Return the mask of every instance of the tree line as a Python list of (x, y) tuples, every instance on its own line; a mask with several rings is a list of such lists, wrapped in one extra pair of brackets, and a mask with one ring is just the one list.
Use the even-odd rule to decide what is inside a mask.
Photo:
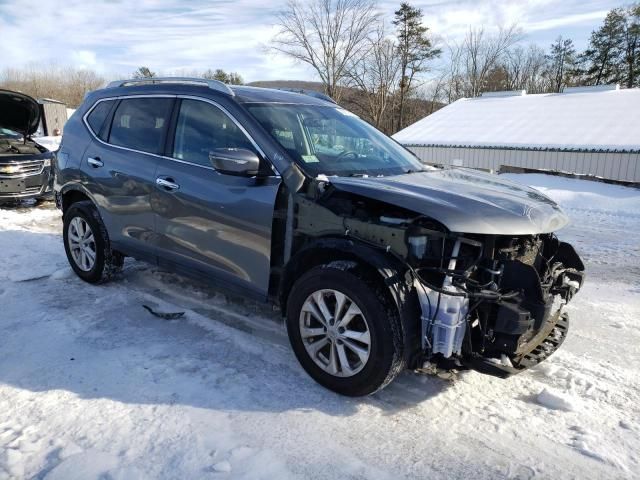
[(7, 68), (0, 73), (0, 88), (22, 92), (36, 98), (49, 98), (61, 101), (71, 108), (79, 106), (87, 92), (97, 89), (105, 85), (105, 78), (91, 70), (51, 65), (32, 64), (22, 68)]
[[(49, 98), (61, 101), (71, 108), (77, 108), (82, 102), (87, 92), (103, 87), (111, 80), (116, 78), (108, 78), (92, 70), (54, 65), (31, 64), (22, 68), (7, 68), (0, 72), (0, 88), (22, 92), (35, 98)], [(228, 84), (244, 84), (243, 78), (237, 72), (227, 72), (221, 69), (209, 69), (202, 71), (177, 72), (176, 75), (218, 80)], [(141, 78), (158, 76), (156, 72), (152, 71), (149, 67), (143, 66), (125, 77)]]
[[(578, 54), (571, 39), (559, 36), (547, 51), (536, 44), (523, 45), (524, 34), (516, 25), (499, 28), (491, 33), (483, 27), (470, 27), (463, 39), (458, 41), (437, 41), (432, 38), (421, 10), (405, 2), (395, 12), (390, 27), (385, 21), (374, 0), (290, 0), (285, 9), (278, 17), (279, 32), (271, 42), (274, 50), (312, 67), (323, 84), (326, 93), (340, 103), (353, 109), (375, 126), (388, 133), (394, 133), (430, 113), (440, 106), (465, 97), (476, 97), (487, 91), (525, 90), (529, 93), (545, 93), (560, 92), (567, 86), (584, 86), (618, 83), (627, 88), (640, 86), (640, 3), (611, 10), (599, 28), (593, 31), (586, 50)], [(442, 56), (444, 66), (439, 66), (433, 61)]]
[[(241, 75), (235, 72), (227, 72), (222, 69), (208, 69), (201, 72), (196, 70), (185, 72), (180, 72), (180, 76), (199, 78), (210, 80), (215, 80), (232, 85), (241, 85), (245, 83)], [(133, 78), (140, 79), (158, 77), (157, 73), (153, 71), (147, 66), (140, 66), (133, 74)]]
[[(592, 32), (586, 49), (578, 53), (571, 39), (559, 36), (547, 50), (535, 44), (524, 44), (524, 33), (516, 25), (491, 29), (480, 26), (470, 27), (463, 39), (456, 40), (433, 38), (422, 10), (406, 2), (401, 3), (389, 21), (374, 0), (290, 0), (275, 19), (278, 30), (268, 47), (271, 51), (307, 65), (315, 72), (321, 89), (339, 103), (387, 133), (392, 134), (443, 106), (464, 97), (474, 97), (488, 91), (525, 90), (529, 93), (561, 92), (566, 86), (584, 86), (617, 83), (626, 88), (640, 87), (640, 3), (611, 10), (601, 25)], [(87, 91), (102, 87), (107, 79), (91, 70), (52, 66), (31, 65), (25, 68), (8, 68), (0, 73), (0, 87), (24, 92), (37, 98), (46, 97), (61, 100), (71, 107), (78, 107)], [(220, 69), (208, 69), (204, 71), (177, 72), (181, 76), (193, 76), (221, 81), (230, 84), (244, 84), (241, 74)], [(138, 79), (159, 76), (150, 67), (142, 66), (131, 74)]]

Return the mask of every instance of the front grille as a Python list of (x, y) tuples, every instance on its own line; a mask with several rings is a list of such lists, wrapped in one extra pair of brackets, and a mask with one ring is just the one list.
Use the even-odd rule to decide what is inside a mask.
[(0, 164), (0, 177), (5, 178), (16, 178), (41, 174), (44, 166), (44, 160), (35, 160), (33, 161), (28, 161), (16, 163), (10, 163)]

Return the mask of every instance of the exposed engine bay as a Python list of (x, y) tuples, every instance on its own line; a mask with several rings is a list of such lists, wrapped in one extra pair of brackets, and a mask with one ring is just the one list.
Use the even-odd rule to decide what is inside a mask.
[(451, 232), (441, 223), (424, 215), (374, 199), (341, 192), (321, 182), (313, 200), (298, 196), (295, 203), (295, 233), (298, 239), (330, 235), (340, 235), (381, 250), (404, 264), (403, 280), (412, 285), (419, 301), (420, 352), (413, 357), (411, 368), (432, 371), (470, 368), (489, 374), (506, 377), (535, 365), (553, 353), (565, 339), (568, 328), (568, 317), (562, 310), (581, 287), (584, 279), (584, 265), (572, 246), (558, 240), (553, 233), (502, 235)]
[(552, 233), (517, 237), (503, 236), (469, 237), (446, 235), (426, 235), (421, 239), (419, 250), (413, 249), (410, 260), (416, 273), (415, 283), (423, 313), (422, 320), (423, 342), (425, 361), (438, 363), (441, 359), (459, 358), (460, 366), (467, 366), (500, 376), (507, 376), (538, 363), (555, 351), (565, 338), (568, 326), (568, 318), (561, 309), (581, 287), (584, 275), (584, 266), (573, 248), (569, 244), (559, 241)]
[(47, 150), (28, 138), (26, 141), (20, 140), (8, 139), (0, 137), (0, 156), (38, 155), (45, 152)]

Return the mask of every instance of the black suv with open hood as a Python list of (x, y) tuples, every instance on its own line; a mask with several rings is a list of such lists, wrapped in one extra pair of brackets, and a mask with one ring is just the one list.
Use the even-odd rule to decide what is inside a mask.
[(21, 93), (0, 89), (0, 202), (28, 198), (41, 198), (50, 195), (52, 190), (52, 182), (51, 165), (54, 154), (32, 140), (31, 136), (35, 133), (39, 125), (41, 113), (39, 105), (35, 99)]

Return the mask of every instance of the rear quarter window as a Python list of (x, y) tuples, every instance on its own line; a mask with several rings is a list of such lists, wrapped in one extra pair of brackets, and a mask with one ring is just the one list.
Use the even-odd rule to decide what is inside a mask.
[(87, 118), (87, 122), (90, 128), (94, 134), (103, 140), (105, 140), (103, 130), (104, 123), (114, 103), (113, 99), (97, 103)]
[(109, 143), (115, 145), (155, 154), (163, 154), (165, 133), (169, 120), (174, 99), (166, 98), (141, 98), (137, 99), (123, 99), (114, 112), (109, 138)]

